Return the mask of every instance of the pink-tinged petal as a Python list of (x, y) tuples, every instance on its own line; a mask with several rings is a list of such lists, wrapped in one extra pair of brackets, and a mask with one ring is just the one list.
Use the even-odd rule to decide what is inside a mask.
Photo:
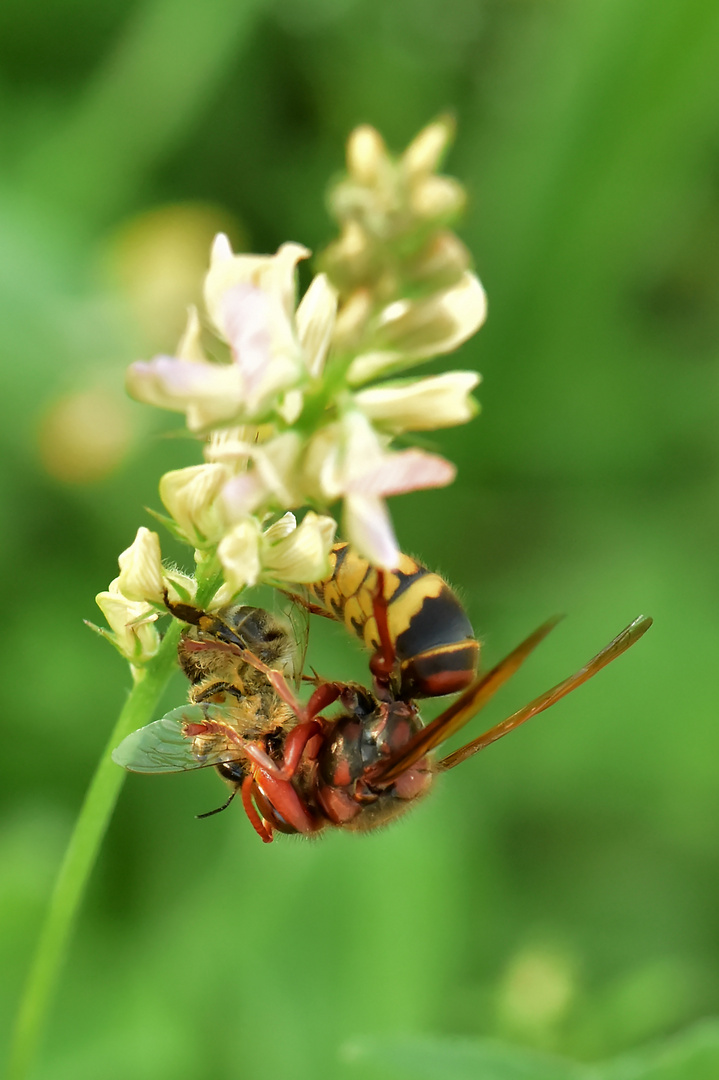
[(246, 284), (238, 284), (227, 290), (222, 299), (223, 322), (226, 338), (231, 347), (234, 359), (240, 370), (247, 395), (253, 398), (261, 385), (271, 360), (270, 321), (271, 315), (269, 297), (261, 290)]
[[(167, 356), (159, 356), (148, 362), (138, 361), (129, 366), (126, 379), (127, 392), (139, 401), (175, 411), (188, 412), (188, 424), (195, 430), (210, 422), (230, 419), (237, 414), (242, 400), (240, 374), (235, 366), (185, 360)], [(200, 423), (190, 423), (189, 409)]]
[(427, 488), (442, 487), (452, 483), (456, 475), (456, 467), (446, 459), (420, 450), (412, 449), (384, 455), (381, 461), (360, 474), (352, 477), (350, 491), (354, 494), (370, 495), (384, 497)]
[(346, 496), (343, 507), (343, 532), (356, 550), (374, 565), (387, 570), (395, 569), (399, 564), (401, 555), (386, 505), (382, 500), (373, 496), (354, 492)]
[(290, 320), (294, 310), (295, 292), (295, 271), (298, 261), (309, 256), (309, 250), (298, 244), (291, 243), (283, 244), (274, 255), (234, 255), (226, 237), (221, 233), (215, 240), (212, 248), (210, 268), (204, 282), (204, 294), (207, 313), (218, 331), (223, 334), (223, 297), (227, 290), (239, 284), (251, 285), (262, 290), (274, 298), (281, 313), (286, 321)]
[(295, 242), (286, 242), (279, 247), (274, 257), (262, 271), (258, 279), (257, 284), (266, 291), (279, 299), (287, 320), (291, 319), (294, 315), (296, 303), (296, 271), (297, 265), (300, 261), (309, 257), (311, 253), (309, 249)]
[(250, 469), (234, 477), (227, 482), (222, 490), (221, 499), (228, 521), (235, 522), (253, 513), (262, 503), (266, 499), (267, 491), (261, 478), (255, 469)]

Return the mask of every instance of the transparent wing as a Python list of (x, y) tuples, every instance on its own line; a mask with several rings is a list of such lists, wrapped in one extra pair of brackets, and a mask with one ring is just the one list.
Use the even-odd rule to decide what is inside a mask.
[(294, 683), (295, 689), (299, 691), (302, 684), (302, 679), (308, 646), (310, 625), (310, 613), (308, 609), (300, 604), (290, 599), (282, 608), (282, 613), (290, 624), (293, 647), (291, 658), (291, 667), (287, 674)]
[(221, 708), (207, 704), (195, 705), (188, 704), (170, 712), (160, 719), (128, 735), (112, 753), (113, 762), (131, 771), (141, 773), (164, 773), (186, 771), (210, 766), (229, 761), (236, 761), (240, 756), (237, 746), (232, 746), (220, 735), (215, 734), (198, 738), (195, 733), (189, 735), (185, 733), (189, 725), (204, 725), (209, 721), (226, 725), (226, 714)]

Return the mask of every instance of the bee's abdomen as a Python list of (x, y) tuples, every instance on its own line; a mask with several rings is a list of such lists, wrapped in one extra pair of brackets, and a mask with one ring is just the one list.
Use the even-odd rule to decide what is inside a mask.
[[(386, 603), (389, 632), (399, 666), (401, 695), (405, 698), (439, 696), (463, 689), (473, 680), (477, 665), (479, 646), (468, 618), (459, 600), (441, 576), (428, 570), (409, 556), (401, 555), (399, 569), (384, 574), (384, 595)], [(379, 643), (373, 605), (377, 587), (377, 571), (345, 543), (337, 543), (331, 552), (332, 574), (326, 579), (309, 587), (312, 595), (329, 614), (341, 621), (373, 651), (378, 649)]]

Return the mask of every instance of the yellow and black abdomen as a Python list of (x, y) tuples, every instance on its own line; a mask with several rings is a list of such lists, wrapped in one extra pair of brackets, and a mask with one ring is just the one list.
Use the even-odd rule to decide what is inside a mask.
[[(404, 698), (439, 696), (460, 690), (471, 684), (476, 672), (479, 649), (471, 624), (459, 600), (441, 576), (428, 570), (409, 556), (402, 555), (398, 570), (384, 572), (384, 594), (390, 639), (396, 655), (400, 685), (399, 694)], [(332, 575), (308, 587), (312, 596), (326, 612), (341, 621), (375, 653), (379, 648), (379, 638), (374, 612), (374, 601), (377, 591), (377, 570), (345, 543), (337, 543), (331, 553)]]

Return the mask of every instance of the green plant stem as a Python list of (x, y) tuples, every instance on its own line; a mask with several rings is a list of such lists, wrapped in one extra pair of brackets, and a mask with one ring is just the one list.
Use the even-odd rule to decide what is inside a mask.
[(20, 1004), (10, 1052), (8, 1080), (25, 1080), (33, 1065), (76, 915), (126, 775), (111, 759), (111, 752), (125, 736), (151, 720), (161, 695), (177, 664), (176, 651), (181, 625), (174, 619), (164, 636), (157, 654), (140, 672), (114, 727), (87, 792), (60, 868)]

